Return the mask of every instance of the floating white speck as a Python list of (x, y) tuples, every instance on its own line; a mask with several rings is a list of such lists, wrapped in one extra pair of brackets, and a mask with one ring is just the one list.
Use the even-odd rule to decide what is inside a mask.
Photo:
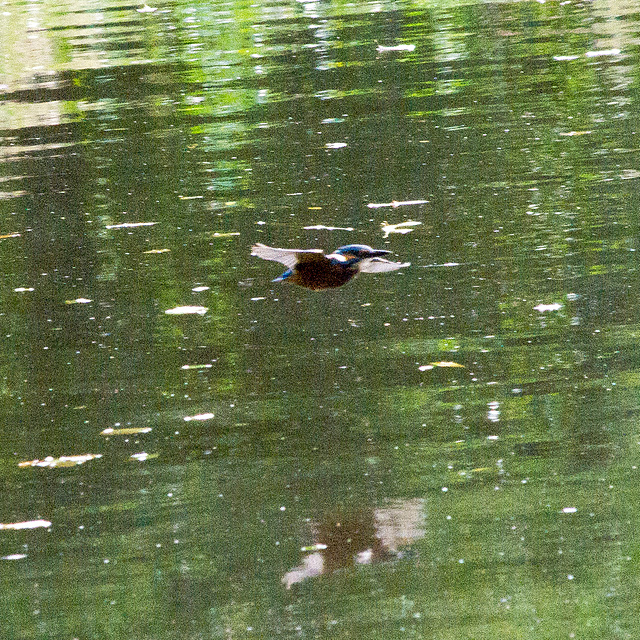
[(533, 308), (541, 313), (552, 311), (557, 311), (562, 309), (563, 305), (559, 303), (553, 303), (549, 304), (538, 304)]
[(145, 461), (149, 458), (149, 454), (145, 452), (139, 452), (141, 453), (132, 454), (130, 457), (136, 460), (141, 461)]
[(137, 12), (142, 13), (152, 13), (158, 10), (157, 9), (156, 7), (152, 7), (146, 4), (145, 4), (141, 7), (136, 9)]
[(66, 299), (65, 304), (86, 304), (92, 302), (92, 299), (82, 298), (76, 298), (78, 299), (71, 300), (67, 300)]
[(562, 509), (563, 514), (564, 513), (575, 513), (577, 512), (577, 508), (575, 507), (566, 507)]
[[(574, 137), (578, 136), (589, 135), (593, 133), (593, 131), (591, 130), (586, 130), (578, 131), (572, 130), (574, 131), (565, 132), (561, 132), (557, 135), (564, 137)], [(541, 251), (542, 250), (546, 249), (546, 247), (542, 247)]]
[[(584, 56), (588, 58), (604, 57), (615, 56), (620, 55), (621, 50), (617, 48), (611, 48), (613, 49), (594, 50), (585, 52)], [(571, 54), (573, 55), (556, 55), (552, 58), (556, 61), (573, 61), (578, 59), (582, 57), (581, 55)]]
[(192, 291), (198, 293), (196, 292), (201, 292), (211, 289), (207, 286), (198, 286), (192, 288)]
[(180, 306), (170, 309), (165, 310), (165, 314), (172, 315), (184, 315), (195, 314), (204, 315), (208, 311), (207, 307), (191, 305), (184, 306)]
[(100, 435), (110, 436), (111, 435), (133, 435), (143, 433), (148, 433), (152, 431), (152, 427), (139, 427), (137, 428), (133, 427), (131, 428), (106, 428), (100, 432)]
[(389, 207), (396, 208), (402, 206), (406, 206), (422, 204), (426, 204), (430, 201), (426, 200), (411, 200), (407, 201), (394, 201), (387, 203), (368, 203), (367, 208), (376, 208)]
[(415, 44), (398, 44), (400, 45), (390, 46), (378, 45), (376, 50), (381, 53), (387, 52), (400, 51), (405, 51), (410, 52), (415, 50), (416, 46)]
[(419, 366), (418, 369), (421, 371), (431, 370), (435, 367), (448, 368), (465, 368), (464, 365), (451, 361), (440, 361), (436, 362), (432, 362), (428, 364)]
[(384, 234), (383, 238), (387, 238), (391, 233), (406, 234), (411, 232), (415, 229), (411, 228), (422, 224), (420, 221), (409, 220), (394, 224), (390, 224), (386, 221), (381, 223), (381, 227)]
[(249, 300), (253, 301), (259, 301), (264, 300), (267, 298), (265, 297), (262, 296), (258, 297), (254, 297)]
[(31, 292), (35, 290), (33, 287), (19, 287), (14, 289), (14, 292)]
[(2, 560), (18, 560), (23, 559), (27, 557), (26, 554), (9, 554), (11, 555), (4, 556), (0, 558)]
[(182, 419), (185, 421), (194, 421), (192, 420), (203, 421), (208, 420), (214, 418), (214, 413), (202, 413), (204, 414), (199, 414), (191, 416), (186, 416)]
[(610, 49), (589, 51), (585, 53), (585, 56), (589, 58), (598, 57), (615, 56), (620, 54), (622, 50), (615, 48)]
[(47, 528), (52, 526), (52, 522), (42, 519), (37, 520), (27, 521), (6, 524), (0, 523), (0, 530), (7, 529), (17, 530), (30, 529), (43, 528)]
[(132, 228), (146, 226), (152, 226), (158, 223), (155, 222), (127, 222), (111, 225), (106, 225), (106, 229)]
[(331, 230), (329, 231), (337, 230), (350, 231), (354, 231), (354, 227), (344, 227), (328, 226), (319, 224), (317, 225), (312, 225), (303, 227), (303, 229), (308, 230)]
[(67, 467), (79, 465), (91, 460), (101, 458), (103, 454), (83, 454), (81, 455), (72, 455), (56, 457), (48, 456), (43, 459), (39, 459), (24, 461), (18, 463), (18, 467), (46, 467), (50, 468), (61, 467)]
[(218, 238), (225, 238), (229, 237), (238, 236), (240, 235), (240, 232), (214, 232), (211, 236), (211, 237)]
[(329, 149), (338, 149), (342, 148), (347, 147), (347, 143), (341, 142), (337, 142), (335, 143), (327, 143), (326, 142), (325, 147)]

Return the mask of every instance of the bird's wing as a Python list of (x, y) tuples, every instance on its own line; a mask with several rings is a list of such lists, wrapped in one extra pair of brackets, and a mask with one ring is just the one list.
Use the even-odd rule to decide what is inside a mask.
[(364, 259), (360, 265), (360, 272), (369, 273), (376, 273), (393, 271), (410, 266), (410, 262), (401, 263), (399, 262), (394, 262), (378, 257)]
[(255, 243), (252, 248), (251, 255), (259, 257), (263, 259), (279, 262), (291, 269), (293, 269), (297, 263), (309, 259), (309, 257), (316, 258), (317, 254), (323, 255), (323, 251), (319, 249), (304, 250), (294, 249), (289, 249), (270, 247), (260, 243)]

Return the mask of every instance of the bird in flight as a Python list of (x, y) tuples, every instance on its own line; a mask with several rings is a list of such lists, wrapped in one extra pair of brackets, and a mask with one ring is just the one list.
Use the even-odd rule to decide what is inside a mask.
[(315, 290), (320, 290), (342, 286), (359, 273), (377, 273), (393, 271), (410, 266), (409, 262), (392, 262), (381, 257), (392, 252), (385, 250), (376, 250), (366, 245), (353, 244), (340, 247), (327, 256), (321, 249), (288, 249), (271, 247), (257, 242), (252, 248), (251, 255), (284, 264), (288, 269), (272, 282), (285, 281)]

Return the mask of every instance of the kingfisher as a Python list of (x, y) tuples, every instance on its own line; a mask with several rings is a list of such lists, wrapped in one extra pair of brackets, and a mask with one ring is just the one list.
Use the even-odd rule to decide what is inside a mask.
[(339, 287), (345, 284), (359, 273), (376, 273), (393, 271), (410, 266), (409, 262), (392, 262), (381, 257), (392, 252), (385, 250), (376, 250), (367, 245), (353, 244), (340, 247), (327, 256), (321, 249), (288, 249), (271, 247), (257, 242), (252, 248), (251, 255), (281, 263), (288, 267), (286, 271), (272, 281), (279, 282), (285, 281), (314, 290), (321, 290)]

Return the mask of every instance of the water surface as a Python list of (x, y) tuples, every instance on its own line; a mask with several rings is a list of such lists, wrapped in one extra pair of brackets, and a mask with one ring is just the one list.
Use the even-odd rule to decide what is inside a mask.
[[(637, 3), (530, 2), (481, 4), (296, 2), (49, 6), (8, 2), (0, 26), (0, 98), (1, 422), (0, 576), (6, 638), (415, 638), (637, 638), (639, 401), (638, 204)], [(253, 242), (301, 249), (363, 243), (391, 251), (412, 267), (388, 274), (364, 274), (341, 289), (320, 293), (271, 282), (282, 266), (249, 256)]]

